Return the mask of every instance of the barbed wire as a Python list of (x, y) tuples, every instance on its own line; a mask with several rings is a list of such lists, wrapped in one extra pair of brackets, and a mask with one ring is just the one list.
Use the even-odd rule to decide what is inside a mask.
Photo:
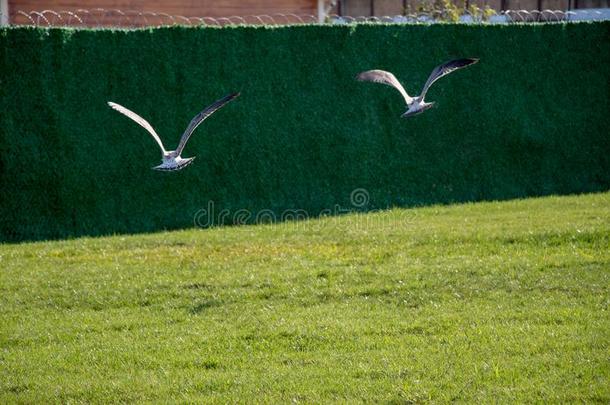
[[(176, 25), (191, 26), (263, 25), (319, 24), (318, 16), (275, 13), (271, 14), (219, 17), (189, 17), (156, 12), (95, 8), (97, 9), (80, 9), (73, 11), (60, 11), (48, 10), (27, 12), (22, 10), (12, 13), (8, 20), (10, 25), (21, 25), (51, 27), (92, 27), (103, 28), (107, 27), (134, 28), (157, 26), (172, 26)], [(456, 17), (455, 10), (445, 10), (441, 9), (393, 16), (364, 16), (354, 17), (350, 16), (328, 15), (324, 20), (324, 24), (389, 23), (433, 23), (451, 21), (467, 23), (517, 23), (574, 21), (577, 14), (575, 11), (551, 10), (507, 10), (498, 12), (492, 9), (460, 10), (460, 14)], [(585, 15), (586, 19), (608, 19), (597, 10), (584, 10), (580, 9), (577, 15)], [(0, 12), (0, 21), (4, 17)]]

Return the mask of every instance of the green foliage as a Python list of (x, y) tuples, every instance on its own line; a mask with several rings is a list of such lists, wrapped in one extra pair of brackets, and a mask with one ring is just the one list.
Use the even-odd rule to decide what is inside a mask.
[[(390, 25), (197, 28), (181, 27), (125, 31), (18, 28), (0, 29), (0, 241), (148, 231), (192, 226), (195, 213), (213, 200), (217, 210), (270, 210), (278, 214), (289, 208), (305, 209), (312, 216), (335, 206), (350, 207), (349, 193), (356, 188), (368, 189), (371, 208), (498, 199), (610, 189), (609, 94), (610, 22), (536, 25)], [(234, 90), (243, 94), (198, 127), (183, 155), (198, 157), (193, 165), (178, 173), (160, 173), (149, 169), (160, 162), (159, 150), (150, 136), (135, 123), (107, 107), (106, 101), (115, 101), (139, 113), (153, 125), (169, 147), (174, 147), (190, 119), (210, 102)], [(434, 65), (454, 57), (480, 57), (480, 63), (440, 80), (427, 94), (437, 107), (411, 119), (400, 119), (404, 106), (399, 93), (388, 87), (353, 80), (361, 70), (377, 68), (393, 71), (411, 93), (418, 93)]]
[[(471, 16), (476, 22), (488, 21), (490, 17), (496, 14), (496, 11), (487, 5), (480, 7), (473, 3), (467, 7), (465, 0), (454, 1), (452, 0), (427, 0), (418, 2), (414, 13), (423, 13), (431, 17), (438, 22), (459, 22), (461, 17), (467, 15)], [(411, 12), (410, 4), (406, 11), (409, 15)]]
[(0, 245), (0, 403), (292, 403), (606, 403), (610, 403), (610, 322), (607, 311), (610, 292), (610, 193), (386, 211), (275, 225), (236, 227), (13, 245)]
[(465, 8), (463, 4), (461, 7), (449, 0), (443, 0), (443, 11), (442, 15), (447, 21), (454, 22), (458, 22), (460, 18), (464, 13)]

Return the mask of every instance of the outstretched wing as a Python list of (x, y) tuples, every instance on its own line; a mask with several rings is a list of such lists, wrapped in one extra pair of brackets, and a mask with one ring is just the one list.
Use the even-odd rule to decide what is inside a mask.
[(133, 120), (147, 130), (153, 137), (160, 147), (163, 153), (167, 153), (159, 137), (152, 127), (147, 121), (137, 114), (126, 108), (120, 105), (113, 102), (108, 102), (108, 105), (115, 110), (125, 115)]
[(360, 81), (368, 81), (372, 82), (385, 84), (393, 87), (399, 91), (405, 100), (406, 104), (411, 104), (413, 99), (407, 93), (401, 84), (392, 73), (386, 71), (380, 70), (370, 70), (368, 71), (362, 72), (356, 76), (356, 79)]
[(201, 122), (211, 115), (230, 101), (234, 99), (241, 94), (237, 92), (228, 95), (216, 101), (194, 117), (183, 134), (181, 138), (178, 146), (176, 149), (176, 154), (180, 156), (185, 146), (193, 132)]
[(477, 63), (479, 59), (468, 58), (464, 58), (450, 61), (438, 66), (433, 70), (424, 86), (424, 87), (420, 96), (422, 100), (425, 96), (430, 86), (436, 81), (442, 77), (454, 71), (468, 66), (472, 64)]

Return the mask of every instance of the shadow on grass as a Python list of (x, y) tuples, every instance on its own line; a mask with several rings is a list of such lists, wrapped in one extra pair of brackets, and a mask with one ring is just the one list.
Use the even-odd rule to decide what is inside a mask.
[[(373, 213), (398, 208), (416, 208), (432, 206), (443, 206), (467, 204), (482, 202), (506, 201), (553, 196), (562, 196), (577, 195), (587, 193), (601, 193), (609, 191), (610, 187), (599, 187), (593, 189), (562, 193), (532, 193), (528, 195), (511, 195), (500, 198), (483, 198), (431, 199), (427, 201), (410, 201), (404, 204), (394, 204), (383, 206), (375, 206), (371, 201), (366, 189), (355, 189), (363, 194), (357, 195), (351, 194), (349, 203), (344, 206), (337, 204), (329, 208), (317, 209), (313, 215), (302, 209), (285, 208), (249, 210), (242, 208), (229, 210), (225, 208), (217, 208), (215, 212), (210, 213), (204, 209), (194, 212), (192, 222), (183, 226), (163, 226), (155, 227), (134, 225), (132, 229), (125, 231), (123, 226), (115, 231), (95, 230), (80, 228), (72, 232), (58, 231), (50, 235), (44, 235), (42, 230), (35, 227), (28, 227), (26, 231), (14, 231), (0, 228), (0, 243), (11, 244), (60, 240), (69, 240), (84, 237), (102, 237), (195, 229), (211, 229), (223, 227), (238, 227), (264, 225), (277, 225), (288, 222), (299, 223), (326, 218), (339, 218), (351, 214), (362, 214)], [(168, 241), (167, 243), (174, 246), (182, 246), (187, 244), (181, 241)], [(206, 218), (202, 219), (203, 214)]]

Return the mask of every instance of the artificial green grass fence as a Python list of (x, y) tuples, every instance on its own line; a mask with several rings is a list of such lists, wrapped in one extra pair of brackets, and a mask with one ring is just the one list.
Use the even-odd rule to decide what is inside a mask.
[[(166, 28), (126, 31), (14, 28), (0, 29), (0, 240), (9, 241), (159, 230), (193, 226), (195, 216), (200, 224), (280, 218), (285, 209), (302, 209), (310, 216), (355, 208), (350, 199), (353, 189), (365, 189), (369, 198), (354, 205), (361, 209), (597, 191), (610, 189), (610, 22), (536, 25), (381, 25), (201, 28)], [(172, 150), (191, 118), (210, 102), (232, 91), (242, 91), (242, 95), (199, 126), (182, 155), (198, 157), (193, 165), (178, 173), (161, 173), (149, 169), (160, 162), (160, 153), (152, 138), (137, 124), (107, 107), (106, 101), (116, 101), (146, 118)], [(393, 71), (412, 95), (418, 93), (434, 65), (455, 57), (479, 57), (480, 63), (441, 79), (427, 94), (437, 107), (411, 119), (400, 119), (404, 103), (395, 89), (353, 80), (358, 71), (377, 68)]]

